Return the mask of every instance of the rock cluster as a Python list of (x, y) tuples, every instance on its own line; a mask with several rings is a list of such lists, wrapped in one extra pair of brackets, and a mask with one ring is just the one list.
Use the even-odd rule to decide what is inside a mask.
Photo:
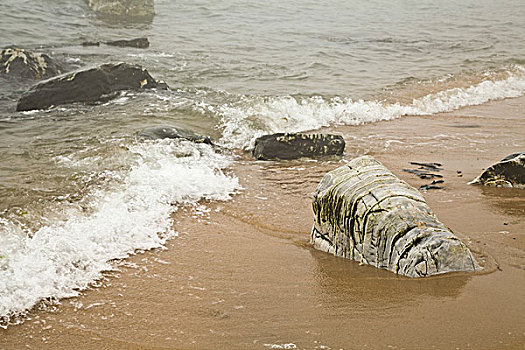
[(326, 174), (318, 186), (314, 195), (313, 208), (315, 219), (311, 235), (311, 241), (316, 248), (336, 255), (389, 270), (395, 273), (410, 277), (422, 277), (456, 271), (475, 271), (479, 268), (469, 249), (443, 224), (437, 218), (418, 191), (391, 173), (387, 168), (370, 156), (364, 156), (355, 159), (345, 165)]

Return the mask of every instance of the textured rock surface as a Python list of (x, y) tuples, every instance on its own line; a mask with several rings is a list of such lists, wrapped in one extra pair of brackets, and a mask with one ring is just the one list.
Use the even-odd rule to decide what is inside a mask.
[(354, 159), (346, 165), (327, 173), (318, 186), (313, 198), (313, 207), (315, 220), (310, 239), (316, 248), (333, 254), (389, 270), (398, 274), (413, 277), (421, 277), (455, 271), (475, 271), (479, 268), (468, 248), (432, 213), (421, 194), (417, 190), (398, 178), (372, 157), (366, 156)]
[(17, 110), (22, 111), (47, 108), (51, 106), (59, 105), (76, 102), (92, 102), (99, 101), (102, 97), (111, 98), (110, 94), (124, 90), (139, 90), (155, 88), (166, 88), (166, 84), (155, 81), (147, 71), (140, 66), (123, 63), (117, 64), (105, 64), (98, 67), (74, 72), (46, 80), (35, 85), (25, 93), (23, 95), (18, 102)]
[(525, 153), (515, 153), (506, 157), (499, 162), (489, 167), (480, 175), (469, 184), (478, 184), (496, 187), (512, 187), (525, 189)]
[(344, 139), (339, 135), (335, 135), (313, 134), (314, 135), (295, 133), (291, 134), (277, 133), (279, 134), (266, 135), (259, 138), (255, 141), (255, 146), (253, 151), (253, 155), (256, 159), (263, 160), (271, 160), (280, 159), (284, 160), (295, 159), (303, 157), (318, 157), (334, 155), (342, 155), (344, 150), (345, 144)]
[(206, 136), (202, 136), (197, 134), (190, 130), (168, 126), (153, 126), (155, 127), (150, 127), (143, 130), (137, 135), (140, 137), (154, 140), (159, 139), (176, 139), (180, 138), (188, 140), (193, 142), (200, 143), (213, 144), (210, 138)]
[(13, 48), (6, 48), (1, 51), (0, 60), (0, 75), (26, 79), (37, 80), (52, 77), (61, 73), (62, 68), (53, 60), (48, 55), (28, 51), (23, 49)]
[(154, 0), (88, 0), (88, 4), (92, 10), (102, 15), (109, 16), (145, 17), (151, 17), (155, 15), (154, 8)]

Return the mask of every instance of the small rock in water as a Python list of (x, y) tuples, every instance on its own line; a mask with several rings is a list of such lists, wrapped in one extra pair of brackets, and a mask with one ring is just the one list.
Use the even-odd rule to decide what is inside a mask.
[(487, 168), (479, 176), (468, 184), (478, 184), (496, 187), (525, 188), (525, 153), (513, 153), (506, 157), (499, 162)]
[(257, 160), (288, 160), (306, 157), (311, 158), (338, 155), (342, 155), (344, 150), (345, 144), (344, 139), (339, 135), (322, 134), (278, 133), (277, 134), (267, 135), (261, 137), (256, 140), (253, 155)]
[(177, 139), (182, 138), (196, 143), (200, 143), (213, 144), (210, 138), (206, 136), (199, 135), (190, 130), (186, 129), (173, 127), (169, 126), (153, 126), (155, 127), (150, 127), (143, 130), (137, 135), (143, 138), (155, 140), (160, 139)]
[(86, 41), (87, 42), (83, 42), (82, 45), (83, 46), (87, 47), (88, 46), (100, 46), (100, 42), (96, 41), (98, 42), (94, 42)]
[(6, 48), (1, 51), (0, 56), (0, 76), (7, 76), (17, 78), (36, 80), (48, 78), (62, 73), (62, 67), (47, 55), (17, 48)]
[(116, 64), (105, 64), (94, 68), (76, 71), (68, 74), (52, 78), (35, 85), (21, 96), (17, 105), (17, 111), (25, 111), (37, 109), (44, 109), (53, 106), (76, 102), (96, 102), (101, 100), (103, 96), (106, 98), (114, 97), (115, 93), (125, 90), (133, 90), (137, 91), (155, 88), (162, 89), (166, 89), (167, 85), (152, 78), (150, 74), (142, 66), (123, 63)]
[(150, 44), (148, 39), (146, 38), (135, 38), (137, 39), (123, 40), (109, 41), (105, 42), (106, 45), (122, 47), (129, 47), (144, 48), (148, 48)]

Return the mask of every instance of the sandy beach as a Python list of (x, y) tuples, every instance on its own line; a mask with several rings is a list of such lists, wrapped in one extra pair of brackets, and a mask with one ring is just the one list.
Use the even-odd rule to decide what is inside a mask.
[[(167, 243), (168, 249), (145, 252), (126, 260), (117, 272), (107, 273), (105, 280), (79, 297), (60, 301), (58, 305), (31, 312), (23, 324), (0, 330), (0, 349), (43, 348), (67, 349), (279, 349), (523, 349), (525, 345), (525, 190), (474, 187), (467, 184), (485, 168), (509, 154), (525, 149), (525, 97), (461, 109), (457, 112), (421, 117), (408, 117), (358, 126), (344, 126), (321, 130), (342, 134), (347, 142), (344, 158), (319, 161), (255, 162), (246, 155), (240, 157), (233, 168), (244, 188), (232, 201), (223, 203), (202, 203), (206, 208), (189, 208), (174, 213), (175, 228), (180, 235)], [(476, 274), (452, 274), (422, 279), (412, 279), (313, 250), (308, 241), (312, 224), (311, 195), (323, 175), (351, 158), (365, 154), (372, 155), (403, 180), (416, 187), (430, 182), (403, 171), (411, 162), (440, 162), (443, 166), (444, 188), (423, 192), (431, 208), (472, 250), (484, 270)]]

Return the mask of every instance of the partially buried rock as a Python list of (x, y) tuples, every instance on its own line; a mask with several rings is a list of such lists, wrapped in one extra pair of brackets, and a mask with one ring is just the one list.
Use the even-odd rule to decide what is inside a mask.
[(312, 158), (336, 155), (342, 155), (344, 150), (345, 144), (344, 139), (339, 135), (318, 134), (282, 133), (267, 135), (258, 138), (255, 142), (255, 146), (253, 151), (253, 155), (256, 159), (263, 160), (288, 160), (306, 157)]
[(525, 188), (525, 153), (515, 153), (506, 157), (499, 162), (493, 165), (488, 168), (469, 184), (478, 184), (496, 187)]
[(179, 128), (168, 126), (153, 126), (155, 127), (150, 127), (143, 130), (137, 135), (143, 138), (155, 140), (160, 139), (185, 139), (197, 143), (201, 143), (212, 144), (211, 139), (207, 136), (198, 135), (192, 131), (187, 129)]
[(154, 8), (154, 0), (87, 0), (89, 5), (92, 10), (103, 16), (122, 17), (153, 17), (155, 13)]
[(364, 156), (352, 160), (347, 164), (326, 174), (318, 186), (313, 198), (314, 224), (311, 236), (311, 240), (315, 248), (343, 257), (388, 270), (398, 274), (410, 277), (420, 277), (440, 274), (455, 271), (475, 271), (479, 268), (470, 251), (445, 225), (441, 223), (428, 206), (423, 197), (417, 190), (399, 179), (380, 163), (370, 156)]
[(17, 48), (6, 48), (1, 51), (0, 60), (0, 76), (36, 80), (49, 78), (61, 73), (62, 68), (52, 59), (47, 55)]
[(117, 64), (106, 64), (93, 68), (85, 70), (80, 70), (43, 81), (35, 85), (22, 96), (18, 102), (17, 111), (25, 111), (37, 109), (44, 109), (53, 106), (76, 102), (95, 102), (105, 98), (115, 97), (115, 93), (125, 90), (133, 90), (137, 91), (155, 88), (164, 89), (168, 86), (164, 83), (155, 81), (147, 71), (142, 66), (123, 63)]

